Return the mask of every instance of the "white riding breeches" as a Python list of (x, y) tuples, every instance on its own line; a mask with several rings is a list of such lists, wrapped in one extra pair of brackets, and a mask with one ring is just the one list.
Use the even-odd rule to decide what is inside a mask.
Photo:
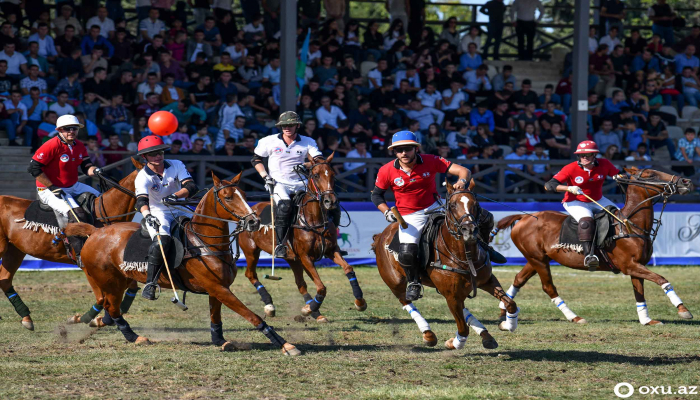
[(89, 192), (99, 197), (101, 193), (92, 187), (77, 181), (73, 186), (65, 188), (61, 188), (65, 194), (64, 198), (57, 197), (52, 191), (47, 188), (37, 188), (39, 197), (42, 202), (50, 207), (54, 210), (68, 217), (71, 209), (80, 207), (74, 199), (74, 198), (85, 192)]
[[(603, 211), (599, 206), (594, 203), (590, 202), (590, 203), (578, 201), (572, 201), (563, 203), (563, 205), (567, 212), (578, 222), (583, 218), (589, 217), (592, 218), (596, 214)], [(611, 201), (603, 196), (598, 202), (604, 207), (613, 206), (617, 206)]]
[(439, 207), (439, 203), (435, 201), (432, 205), (425, 209), (417, 211), (408, 215), (402, 216), (408, 226), (405, 230), (399, 226), (399, 242), (406, 244), (413, 243), (418, 244), (422, 231), (428, 220), (429, 216), (427, 212), (435, 209)]
[(294, 183), (288, 183), (276, 182), (273, 193), (275, 203), (281, 200), (290, 200), (292, 194), (299, 192), (304, 192), (306, 187), (305, 183), (302, 181)]
[[(158, 233), (162, 236), (170, 236), (171, 223), (179, 216), (191, 216), (191, 214), (181, 210), (173, 208), (164, 210), (164, 209), (153, 207), (150, 210), (151, 214), (155, 216), (161, 224)], [(154, 228), (147, 224), (147, 228), (151, 239), (155, 238), (156, 232)]]

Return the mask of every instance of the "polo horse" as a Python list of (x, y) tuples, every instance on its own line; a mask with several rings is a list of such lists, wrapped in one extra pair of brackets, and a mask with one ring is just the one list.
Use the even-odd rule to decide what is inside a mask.
[[(659, 171), (649, 169), (625, 168), (630, 178), (617, 178), (618, 184), (626, 195), (624, 207), (615, 213), (624, 223), (617, 221), (610, 227), (607, 244), (597, 250), (602, 257), (598, 270), (625, 274), (631, 277), (640, 324), (655, 325), (662, 323), (649, 317), (644, 292), (644, 279), (660, 285), (673, 305), (677, 308), (679, 317), (685, 319), (693, 319), (692, 315), (676, 293), (671, 284), (662, 276), (649, 270), (645, 265), (650, 261), (653, 251), (653, 244), (661, 224), (661, 218), (668, 199), (675, 194), (686, 195), (694, 189), (690, 180)], [(560, 297), (553, 281), (550, 266), (552, 260), (573, 269), (586, 270), (582, 248), (570, 243), (560, 243), (560, 232), (567, 218), (566, 214), (553, 211), (545, 211), (532, 214), (537, 218), (524, 215), (512, 215), (499, 220), (497, 230), (511, 228), (511, 240), (528, 261), (516, 277), (507, 295), (514, 297), (533, 275), (538, 274), (542, 283), (542, 289), (570, 322), (582, 324), (588, 322), (573, 312)], [(655, 220), (653, 205), (660, 200), (663, 204), (659, 218)]]
[[(249, 309), (231, 292), (230, 287), (236, 276), (237, 271), (230, 247), (230, 238), (238, 234), (238, 230), (257, 230), (260, 221), (246, 202), (245, 194), (238, 186), (241, 174), (228, 181), (221, 181), (212, 173), (214, 183), (198, 204), (189, 222), (180, 222), (174, 226), (182, 226), (182, 239), (188, 250), (197, 252), (185, 258), (177, 265), (169, 265), (172, 272), (160, 275), (158, 284), (165, 288), (173, 288), (168, 276), (175, 276), (172, 281), (181, 283), (181, 289), (196, 293), (206, 293), (209, 298), (212, 342), (225, 350), (232, 350), (235, 346), (224, 338), (221, 317), (221, 305), (225, 305), (248, 321), (267, 337), (273, 344), (279, 346), (285, 355), (300, 355), (300, 351), (282, 338), (258, 316)], [(123, 317), (120, 307), (124, 293), (131, 279), (144, 283), (147, 277), (145, 261), (134, 266), (126, 260), (128, 256), (125, 252), (127, 245), (134, 235), (140, 235), (141, 226), (136, 223), (118, 223), (102, 228), (96, 228), (87, 224), (69, 224), (65, 231), (70, 235), (88, 236), (82, 251), (82, 258), (86, 273), (91, 276), (102, 296), (105, 313), (103, 321), (106, 325), (116, 325), (127, 341), (139, 344), (151, 342), (146, 338), (137, 335)], [(229, 229), (229, 221), (238, 223), (238, 229), (231, 233)], [(142, 241), (142, 250), (152, 243), (149, 236)]]
[[(21, 324), (29, 330), (34, 330), (34, 324), (31, 318), (29, 309), (24, 303), (13, 287), (13, 279), (25, 256), (29, 255), (46, 261), (70, 264), (75, 264), (74, 260), (69, 257), (63, 244), (54, 242), (54, 237), (60, 233), (58, 226), (32, 221), (25, 220), (25, 213), (34, 201), (11, 196), (0, 196), (0, 207), (3, 211), (0, 221), (0, 257), (2, 261), (0, 268), (0, 287), (13, 305), (16, 311), (22, 318)], [(127, 221), (133, 216), (128, 211), (134, 209), (135, 199), (133, 195), (135, 176), (142, 167), (141, 163), (132, 158), (132, 162), (136, 170), (120, 181), (118, 187), (113, 187), (94, 199), (91, 207), (97, 225), (104, 225), (115, 222)], [(96, 289), (88, 275), (88, 281), (93, 289)], [(132, 283), (132, 290), (136, 290), (135, 283)], [(45, 214), (53, 217), (52, 211)]]
[[(436, 288), (445, 299), (457, 325), (457, 335), (445, 342), (446, 349), (460, 349), (464, 347), (471, 326), (481, 337), (483, 347), (489, 349), (497, 348), (498, 344), (488, 331), (465, 306), (465, 299), (475, 297), (477, 287), (505, 303), (508, 311), (508, 319), (499, 324), (499, 329), (514, 332), (517, 327), (519, 309), (514, 301), (507, 296), (497, 279), (493, 274), (485, 240), (478, 237), (479, 228), (478, 223), (481, 209), (472, 190), (475, 184), (472, 179), (467, 190), (455, 190), (450, 183), (446, 183), (447, 195), (445, 205), (432, 215), (423, 233), (419, 247), (426, 248), (427, 252), (418, 258), (428, 267), (420, 274), (424, 285)], [(398, 262), (398, 253), (396, 249), (399, 223), (392, 223), (380, 234), (375, 235), (372, 247), (376, 255), (378, 270), (381, 277), (401, 304), (417, 324), (423, 335), (423, 343), (431, 347), (437, 345), (437, 338), (430, 326), (414, 304), (406, 300), (407, 281), (405, 272)]]
[[(297, 194), (294, 201), (297, 208), (296, 217), (287, 235), (290, 250), (286, 259), (294, 274), (296, 285), (306, 304), (300, 309), (303, 316), (312, 315), (319, 322), (328, 322), (327, 318), (320, 314), (319, 308), (328, 292), (320, 278), (314, 262), (324, 258), (329, 258), (342, 267), (351, 285), (355, 299), (354, 306), (359, 311), (365, 311), (367, 305), (353, 269), (344, 259), (337, 242), (338, 238), (337, 228), (329, 216), (329, 211), (338, 207), (338, 200), (334, 191), (335, 172), (330, 164), (335, 154), (331, 154), (327, 160), (318, 162), (309, 157), (310, 166), (306, 175), (308, 182), (305, 193)], [(261, 250), (273, 255), (272, 226), (262, 223), (259, 231), (251, 232), (243, 232), (239, 237), (239, 244), (245, 255), (247, 266), (245, 275), (257, 290), (264, 305), (264, 312), (272, 318), (276, 311), (272, 298), (258, 279), (256, 269)], [(260, 202), (252, 208), (261, 217), (269, 215), (270, 202)], [(316, 287), (316, 296), (312, 298), (307, 289), (307, 285), (303, 277), (304, 271), (312, 279)]]

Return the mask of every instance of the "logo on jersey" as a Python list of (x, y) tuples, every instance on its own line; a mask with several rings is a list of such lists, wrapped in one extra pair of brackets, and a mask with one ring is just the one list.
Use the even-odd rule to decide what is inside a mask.
[(60, 161), (64, 162), (68, 162), (70, 158), (67, 154), (62, 154), (60, 157)]
[(430, 177), (430, 172), (425, 172), (421, 175), (425, 178)]
[(83, 155), (81, 153), (79, 156), (80, 161), (81, 160), (83, 159)]
[(394, 179), (394, 184), (400, 187), (404, 185), (405, 184), (404, 180), (400, 177), (398, 177)]
[(151, 190), (156, 193), (160, 191), (160, 185), (156, 183), (153, 183), (152, 187), (151, 185)]
[(574, 179), (575, 183), (580, 184), (584, 182), (584, 178), (580, 176), (578, 176)]
[(41, 160), (42, 159), (44, 158), (44, 153), (39, 153), (37, 156), (37, 158)]
[(277, 147), (273, 149), (273, 153), (278, 154), (282, 153), (284, 151), (281, 147)]

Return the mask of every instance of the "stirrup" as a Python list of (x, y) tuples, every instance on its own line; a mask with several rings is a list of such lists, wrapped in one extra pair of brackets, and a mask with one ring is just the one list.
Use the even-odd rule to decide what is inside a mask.
[[(423, 297), (423, 294), (424, 288), (422, 284), (418, 282), (409, 282), (406, 292), (406, 300), (410, 301), (414, 301), (419, 299)], [(409, 299), (408, 295), (410, 287), (415, 287), (415, 285), (419, 287), (418, 291), (418, 295), (414, 298)]]
[[(286, 244), (280, 244), (275, 247), (273, 257), (278, 258), (285, 258), (287, 255), (287, 248)], [(279, 252), (283, 252), (283, 254), (281, 255), (277, 255), (282, 253)]]
[[(154, 301), (159, 299), (161, 292), (161, 287), (156, 283), (146, 283), (142, 290), (142, 297), (146, 298), (148, 300), (152, 300)], [(153, 299), (148, 298), (143, 294), (147, 293), (148, 289), (151, 286), (155, 286), (154, 297)]]
[(588, 267), (589, 272), (596, 272), (599, 265), (599, 260), (597, 256), (593, 254), (588, 254), (584, 259), (584, 266)]

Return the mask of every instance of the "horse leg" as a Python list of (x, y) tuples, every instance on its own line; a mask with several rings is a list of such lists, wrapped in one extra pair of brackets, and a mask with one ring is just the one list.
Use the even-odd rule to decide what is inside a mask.
[(579, 324), (587, 324), (586, 320), (578, 316), (568, 307), (558, 294), (557, 290), (553, 283), (549, 262), (544, 262), (529, 260), (537, 271), (541, 280), (543, 291), (550, 297), (551, 301), (564, 315), (568, 321)]
[(301, 353), (295, 346), (289, 343), (276, 333), (273, 327), (267, 325), (262, 319), (243, 304), (228, 288), (214, 282), (211, 282), (207, 287), (214, 287), (214, 289), (209, 291), (210, 295), (215, 297), (219, 301), (244, 318), (248, 321), (267, 337), (274, 345), (281, 347), (283, 354), (288, 355), (300, 355)]
[(251, 254), (246, 254), (246, 259), (247, 267), (245, 273), (245, 275), (256, 289), (263, 303), (265, 304), (264, 309), (265, 314), (269, 317), (274, 317), (276, 313), (276, 310), (271, 296), (258, 278), (256, 268), (259, 260), (261, 249), (256, 247)]
[(22, 318), (21, 323), (23, 327), (31, 331), (34, 331), (34, 325), (30, 315), (30, 310), (24, 303), (13, 287), (12, 282), (13, 276), (19, 268), (25, 256), (25, 254), (11, 244), (6, 242), (5, 252), (0, 252), (0, 257), (2, 257), (2, 265), (0, 268), (0, 287), (3, 291), (19, 316)]
[(636, 303), (636, 308), (639, 320), (642, 325), (653, 325), (664, 324), (660, 321), (656, 320), (652, 320), (649, 316), (648, 310), (645, 299), (644, 294), (644, 283), (643, 279), (631, 276), (631, 280), (633, 287)]
[(327, 294), (327, 290), (320, 277), (313, 263), (313, 260), (307, 256), (300, 257), (300, 261), (306, 273), (313, 281), (316, 287), (316, 296), (310, 299), (310, 295), (304, 296), (306, 304), (301, 310), (301, 314), (305, 316), (310, 315), (314, 317), (314, 312), (319, 312), (318, 316), (315, 317), (318, 322), (328, 322), (327, 318), (321, 315), (319, 310)]
[(349, 282), (352, 288), (353, 294), (356, 299), (354, 303), (356, 310), (361, 311), (365, 311), (367, 307), (366, 301), (364, 300), (362, 291), (357, 280), (356, 275), (352, 267), (345, 261), (337, 247), (333, 254), (333, 261), (342, 267)]
[(678, 309), (678, 313), (681, 318), (688, 319), (692, 319), (692, 315), (675, 291), (671, 284), (664, 277), (649, 270), (644, 266), (640, 264), (635, 264), (624, 273), (631, 276), (635, 292), (635, 296), (637, 303), (637, 308), (640, 320), (643, 325), (652, 325), (661, 324), (661, 321), (651, 320), (648, 315), (648, 312), (644, 298), (643, 279), (651, 281), (655, 283), (661, 287), (673, 305)]
[[(293, 273), (295, 277), (295, 282), (302, 297), (306, 305), (313, 303), (314, 301), (310, 294), (308, 292), (307, 284), (304, 279), (303, 275), (304, 267), (300, 261), (296, 260), (287, 260)], [(317, 309), (309, 314), (304, 314), (305, 306), (302, 310), (302, 316), (310, 316), (315, 319), (320, 323), (325, 323), (329, 322), (327, 318), (321, 315), (320, 311)]]
[(120, 307), (122, 300), (123, 293), (128, 285), (126, 284), (119, 285), (119, 284), (112, 283), (109, 288), (109, 292), (105, 293), (104, 305), (105, 313), (105, 318), (112, 325), (116, 324), (117, 327), (128, 342), (139, 344), (152, 344), (147, 338), (137, 335), (131, 328), (127, 321), (123, 318)]
[[(501, 286), (497, 278), (492, 274), (487, 282), (479, 286), (480, 289), (490, 294), (503, 303), (506, 311), (506, 318), (504, 321), (500, 322), (498, 326), (500, 330), (513, 332), (516, 330), (518, 323), (519, 308), (512, 297), (508, 296)], [(482, 334), (482, 344), (486, 348), (487, 345), (494, 345)], [(465, 318), (467, 318), (466, 312), (469, 312), (465, 307)]]
[[(509, 298), (514, 299), (520, 290), (532, 276), (534, 276), (537, 272), (533, 266), (528, 262), (523, 268), (516, 276), (513, 283), (510, 287), (506, 293)], [(506, 320), (506, 309), (505, 305), (503, 301), (499, 302), (500, 314), (499, 319), (501, 322)]]
[(89, 324), (90, 327), (95, 327), (100, 328), (106, 326), (102, 317), (97, 316), (103, 311), (104, 305), (104, 294), (100, 288), (86, 270), (82, 269), (84, 273), (96, 299), (96, 303), (83, 315), (77, 314), (68, 319), (67, 323), (80, 323)]
[(234, 351), (235, 347), (233, 343), (226, 340), (223, 335), (223, 327), (221, 319), (221, 309), (222, 303), (215, 297), (209, 295), (210, 313), (210, 321), (211, 337), (213, 345), (221, 346), (221, 351)]
[(139, 289), (138, 282), (132, 279), (129, 283), (128, 287), (124, 295), (120, 308), (122, 315), (127, 314), (137, 294)]
[(446, 300), (449, 308), (457, 324), (457, 331), (455, 337), (447, 340), (444, 345), (448, 349), (456, 349), (458, 350), (463, 348), (466, 342), (469, 332), (469, 327), (463, 316), (464, 302), (465, 301), (456, 299), (453, 295), (447, 295)]

